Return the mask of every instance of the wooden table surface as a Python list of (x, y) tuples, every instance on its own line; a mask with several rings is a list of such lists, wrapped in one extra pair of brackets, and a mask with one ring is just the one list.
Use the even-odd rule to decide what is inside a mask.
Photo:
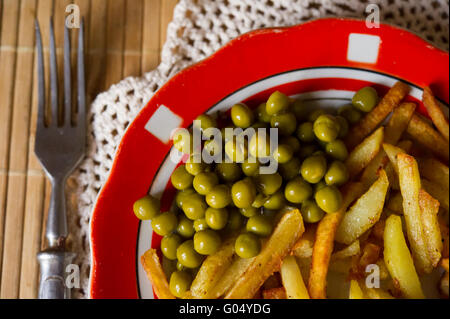
[[(45, 219), (50, 193), (50, 187), (34, 154), (34, 138), (36, 119), (37, 97), (35, 68), (36, 64), (34, 22), (36, 17), (39, 21), (43, 38), (45, 58), (48, 62), (48, 33), (50, 16), (54, 17), (57, 50), (60, 70), (62, 80), (63, 28), (67, 6), (72, 3), (78, 5), (86, 23), (86, 69), (88, 101), (92, 101), (97, 94), (105, 90), (111, 85), (130, 75), (138, 76), (153, 69), (159, 64), (161, 49), (165, 41), (167, 25), (171, 20), (177, 0), (0, 0), (0, 204), (0, 298), (35, 298), (37, 294), (38, 275), (39, 271), (35, 256), (44, 244), (43, 236), (45, 225)], [(73, 47), (75, 47), (77, 31), (71, 31)], [(48, 84), (48, 69), (46, 78)]]

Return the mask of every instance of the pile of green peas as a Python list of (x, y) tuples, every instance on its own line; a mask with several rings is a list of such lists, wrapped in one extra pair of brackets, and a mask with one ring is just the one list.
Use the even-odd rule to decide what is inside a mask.
[[(187, 140), (192, 143), (192, 135), (184, 133), (173, 137), (174, 147), (182, 152), (192, 154), (185, 164), (177, 167), (171, 177), (171, 183), (177, 190), (174, 202), (175, 209), (161, 213), (159, 200), (148, 194), (134, 203), (134, 212), (140, 220), (151, 220), (153, 230), (162, 237), (161, 250), (165, 258), (176, 263), (176, 269), (170, 276), (170, 291), (179, 298), (189, 289), (193, 276), (205, 257), (214, 253), (220, 248), (223, 239), (231, 233), (239, 232), (235, 244), (235, 253), (242, 258), (251, 258), (260, 253), (261, 239), (270, 235), (273, 230), (276, 212), (288, 206), (299, 208), (306, 223), (318, 223), (326, 213), (336, 212), (341, 207), (342, 197), (338, 187), (347, 182), (349, 176), (345, 163), (348, 153), (343, 141), (351, 125), (359, 121), (363, 112), (369, 112), (378, 102), (376, 91), (370, 87), (364, 87), (353, 96), (352, 104), (341, 107), (335, 116), (319, 108), (309, 112), (302, 101), (291, 99), (279, 91), (272, 93), (266, 103), (262, 103), (254, 111), (241, 102), (231, 108), (231, 120), (223, 127), (242, 128), (278, 128), (279, 136), (278, 146), (271, 153), (268, 134), (255, 133), (242, 149), (234, 140), (226, 140), (223, 134), (222, 157), (227, 156), (234, 161), (211, 164), (194, 162), (192, 146), (188, 148)], [(278, 171), (272, 174), (259, 174), (261, 163), (256, 159), (271, 156), (278, 162)], [(198, 128), (204, 135), (212, 127), (217, 127), (217, 120), (211, 116), (204, 114), (197, 118), (201, 124)], [(211, 146), (207, 141), (203, 147)]]

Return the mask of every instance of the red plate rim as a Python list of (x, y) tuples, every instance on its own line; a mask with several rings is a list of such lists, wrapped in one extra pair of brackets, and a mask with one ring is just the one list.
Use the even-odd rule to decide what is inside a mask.
[[(167, 106), (182, 119), (181, 127), (188, 127), (194, 118), (231, 93), (245, 86), (272, 75), (296, 69), (315, 67), (344, 67), (375, 71), (401, 79), (417, 87), (430, 86), (438, 98), (447, 105), (449, 101), (449, 73), (449, 60), (448, 53), (434, 47), (416, 35), (400, 28), (382, 24), (377, 28), (368, 29), (363, 20), (331, 18), (317, 20), (290, 27), (261, 29), (247, 33), (231, 41), (211, 56), (179, 72), (157, 91), (128, 128), (117, 150), (110, 174), (97, 199), (91, 220), (91, 259), (90, 298), (138, 298), (136, 270), (136, 241), (139, 223), (132, 211), (133, 202), (147, 193), (161, 162), (169, 151), (172, 143), (166, 144), (144, 129), (147, 122), (161, 105)], [(349, 34), (362, 34), (381, 38), (376, 61), (372, 63), (354, 61), (347, 58), (349, 39)], [(186, 102), (194, 103), (187, 107)]]

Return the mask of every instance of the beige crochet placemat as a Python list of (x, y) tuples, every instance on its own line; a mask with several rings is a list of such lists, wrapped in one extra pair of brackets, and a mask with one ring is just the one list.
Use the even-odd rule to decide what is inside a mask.
[(353, 17), (365, 19), (366, 15), (365, 10), (369, 3), (377, 4), (380, 9), (381, 22), (397, 25), (417, 33), (435, 45), (445, 50), (449, 49), (449, 0), (409, 0), (221, 0), (181, 0), (175, 9), (173, 21), (168, 25), (167, 40), (163, 48), (161, 63), (156, 69), (139, 78), (126, 78), (97, 97), (91, 106), (87, 157), (74, 176), (77, 183), (76, 194), (70, 199), (76, 203), (76, 209), (70, 212), (70, 230), (72, 234), (72, 248), (78, 255), (76, 262), (81, 266), (81, 288), (75, 292), (75, 297), (88, 298), (89, 272), (90, 265), (89, 254), (89, 222), (95, 200), (108, 175), (113, 162), (115, 150), (127, 127), (157, 89), (161, 87), (169, 78), (182, 69), (210, 55), (232, 39), (243, 33), (259, 28), (277, 26), (288, 26), (323, 17)]

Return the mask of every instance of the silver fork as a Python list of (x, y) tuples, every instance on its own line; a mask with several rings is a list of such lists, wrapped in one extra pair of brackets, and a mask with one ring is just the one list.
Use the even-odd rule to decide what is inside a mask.
[[(38, 22), (35, 23), (37, 52), (38, 96), (38, 111), (35, 144), (35, 153), (52, 185), (52, 192), (46, 227), (46, 236), (48, 243), (48, 249), (39, 253), (37, 257), (40, 265), (40, 282), (38, 295), (40, 299), (55, 299), (70, 298), (70, 289), (65, 286), (65, 267), (73, 261), (75, 254), (65, 251), (65, 243), (68, 233), (65, 198), (65, 186), (67, 178), (79, 164), (85, 154), (86, 124), (85, 80), (84, 65), (84, 22), (81, 22), (78, 39), (77, 76), (77, 87), (78, 109), (77, 115), (72, 120), (71, 101), (71, 72), (69, 31), (66, 25), (64, 33), (64, 105), (62, 114), (58, 117), (58, 83), (55, 40), (53, 22), (51, 18), (50, 23), (50, 78), (51, 104), (50, 121), (46, 124), (45, 115), (46, 107), (43, 50), (41, 34)], [(58, 118), (63, 118), (63, 122), (58, 121)]]

